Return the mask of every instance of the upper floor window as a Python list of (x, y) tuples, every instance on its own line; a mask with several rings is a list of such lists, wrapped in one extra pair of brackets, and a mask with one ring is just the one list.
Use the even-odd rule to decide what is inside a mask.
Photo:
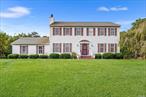
[(117, 28), (108, 28), (108, 35), (111, 36), (116, 36), (117, 34)]
[(108, 52), (117, 52), (117, 44), (111, 43), (112, 44), (108, 44)]
[(61, 43), (53, 43), (53, 52), (61, 52)]
[(106, 28), (102, 27), (100, 28), (98, 28), (98, 35), (101, 36), (106, 36)]
[(70, 43), (64, 43), (63, 46), (63, 52), (72, 52), (72, 44)]
[(57, 28), (53, 28), (53, 35), (61, 35), (62, 31), (61, 32), (62, 29), (58, 27)]
[(95, 34), (95, 28), (87, 28), (87, 36), (94, 36)]
[(75, 35), (78, 36), (83, 36), (83, 28), (75, 28)]
[(64, 28), (63, 36), (64, 35), (72, 35), (72, 28)]
[(22, 46), (20, 46), (20, 54), (28, 54), (28, 46), (26, 45)]
[(37, 53), (40, 54), (44, 54), (44, 46), (38, 46), (37, 49)]

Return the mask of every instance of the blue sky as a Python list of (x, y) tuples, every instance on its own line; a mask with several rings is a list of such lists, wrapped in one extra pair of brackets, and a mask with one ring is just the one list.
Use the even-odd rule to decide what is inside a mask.
[(113, 22), (121, 24), (121, 31), (129, 29), (131, 27), (131, 23), (137, 19), (146, 17), (146, 0), (0, 0), (0, 30), (4, 31), (11, 35), (15, 35), (15, 34), (23, 32), (25, 33), (29, 33), (33, 31), (39, 32), (41, 36), (50, 34), (49, 33), (49, 17), (51, 13), (54, 15), (56, 21), (92, 21), (96, 22), (97, 21), (104, 22), (106, 21)]

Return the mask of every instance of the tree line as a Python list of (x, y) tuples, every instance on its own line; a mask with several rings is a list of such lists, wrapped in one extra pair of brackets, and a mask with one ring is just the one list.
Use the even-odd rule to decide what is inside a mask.
[[(120, 51), (125, 59), (130, 58), (141, 58), (146, 59), (146, 18), (142, 18), (144, 19), (137, 19), (133, 24), (132, 22), (132, 27), (127, 31), (121, 32), (120, 35)], [(12, 53), (12, 50), (11, 43), (16, 40), (20, 38), (21, 37), (33, 37), (35, 36), (39, 37), (38, 33), (37, 32), (27, 33), (29, 34), (21, 33), (20, 34), (13, 36), (9, 35), (4, 32), (0, 32), (0, 58), (7, 57), (7, 55)]]

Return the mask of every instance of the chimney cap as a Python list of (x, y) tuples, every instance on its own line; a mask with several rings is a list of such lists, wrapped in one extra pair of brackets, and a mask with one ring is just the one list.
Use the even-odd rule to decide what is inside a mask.
[(53, 17), (53, 14), (51, 14), (51, 17)]

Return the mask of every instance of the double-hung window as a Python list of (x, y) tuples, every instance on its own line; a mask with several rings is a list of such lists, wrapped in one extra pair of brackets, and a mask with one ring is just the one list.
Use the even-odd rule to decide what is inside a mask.
[(83, 36), (83, 28), (75, 28), (75, 35), (78, 36)]
[(28, 46), (26, 45), (21, 45), (20, 48), (20, 54), (28, 54)]
[(54, 27), (56, 28), (53, 28), (53, 33), (54, 37), (56, 35), (61, 35), (62, 30), (61, 32), (62, 29), (58, 27)]
[(61, 43), (53, 43), (53, 52), (61, 52)]
[(70, 43), (64, 43), (63, 46), (63, 52), (72, 52), (72, 44)]

